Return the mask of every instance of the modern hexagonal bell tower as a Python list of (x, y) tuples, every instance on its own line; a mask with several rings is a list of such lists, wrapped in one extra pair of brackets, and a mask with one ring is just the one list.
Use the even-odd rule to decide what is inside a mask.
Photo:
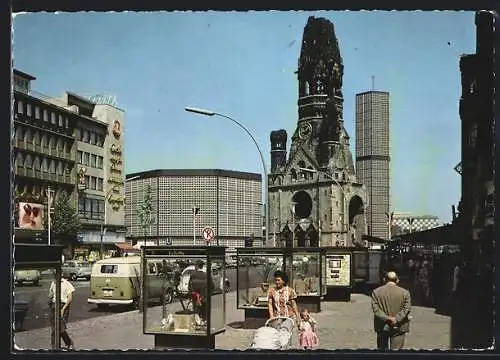
[(365, 214), (367, 196), (365, 187), (357, 181), (352, 154), (349, 148), (349, 137), (343, 125), (343, 100), (342, 89), (343, 65), (333, 25), (328, 19), (309, 17), (304, 29), (301, 52), (298, 67), (298, 120), (296, 129), (291, 139), (290, 153), (287, 159), (287, 134), (285, 130), (272, 131), (270, 136), (271, 146), (271, 165), (269, 177), (269, 198), (270, 232), (276, 246), (302, 247), (307, 246), (350, 246), (363, 245), (362, 236), (367, 233)]

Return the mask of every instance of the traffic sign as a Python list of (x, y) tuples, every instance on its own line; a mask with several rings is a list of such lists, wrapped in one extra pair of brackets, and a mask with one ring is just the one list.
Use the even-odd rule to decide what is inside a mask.
[(202, 233), (202, 235), (203, 239), (207, 242), (209, 242), (215, 237), (215, 233), (213, 228), (206, 226), (208, 227), (203, 228)]

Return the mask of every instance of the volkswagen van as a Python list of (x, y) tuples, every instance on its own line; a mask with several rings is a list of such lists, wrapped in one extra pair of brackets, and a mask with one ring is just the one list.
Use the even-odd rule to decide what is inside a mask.
[[(94, 263), (92, 267), (90, 286), (90, 296), (87, 303), (95, 304), (99, 307), (104, 307), (110, 305), (128, 305), (138, 308), (141, 291), (141, 256), (128, 256), (100, 260)], [(150, 262), (147, 267), (148, 285), (148, 300), (159, 300), (166, 303), (172, 303), (175, 293), (175, 288), (172, 277), (163, 270), (162, 262)]]

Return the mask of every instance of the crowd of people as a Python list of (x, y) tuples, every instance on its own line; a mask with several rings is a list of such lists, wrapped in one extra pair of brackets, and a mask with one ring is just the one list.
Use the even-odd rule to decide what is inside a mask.
[(414, 305), (430, 307), (434, 307), (438, 312), (445, 313), (450, 310), (450, 304), (453, 300), (453, 296), (458, 293), (462, 267), (459, 254), (455, 252), (433, 252), (422, 249), (411, 249), (407, 252), (402, 252), (392, 256), (389, 264), (400, 274), (401, 284), (410, 291)]

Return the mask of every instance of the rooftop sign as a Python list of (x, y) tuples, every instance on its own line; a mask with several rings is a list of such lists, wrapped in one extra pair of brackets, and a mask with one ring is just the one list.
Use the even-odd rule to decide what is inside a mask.
[(116, 97), (115, 95), (105, 94), (97, 94), (95, 95), (87, 97), (90, 101), (96, 104), (107, 105), (116, 106)]

